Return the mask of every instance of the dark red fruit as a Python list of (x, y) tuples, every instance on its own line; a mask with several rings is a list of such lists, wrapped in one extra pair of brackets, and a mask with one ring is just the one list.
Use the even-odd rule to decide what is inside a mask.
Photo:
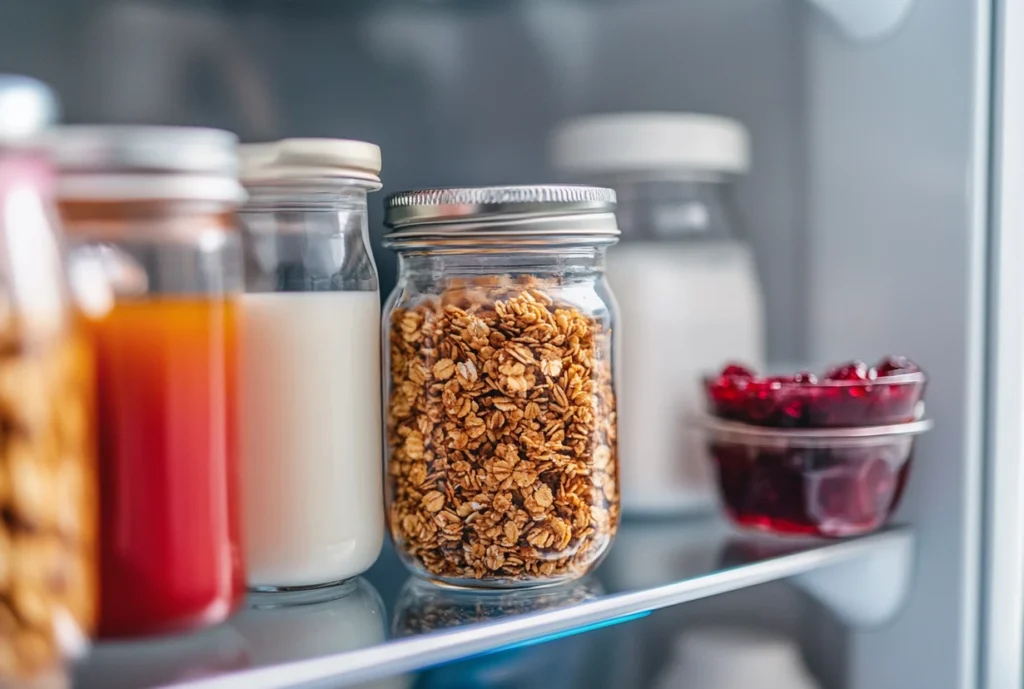
[(721, 372), (721, 378), (735, 378), (752, 379), (756, 377), (755, 373), (749, 369), (743, 366), (735, 364), (729, 364)]
[(711, 442), (709, 449), (715, 463), (723, 503), (730, 518), (742, 527), (784, 534), (807, 534), (834, 537), (842, 537), (868, 533), (880, 527), (894, 510), (908, 477), (911, 461), (905, 447), (898, 442), (870, 448), (789, 448), (766, 447), (730, 442)]
[(884, 374), (868, 368), (863, 362), (855, 361), (833, 368), (821, 383), (810, 371), (801, 371), (791, 375), (759, 377), (751, 370), (735, 364), (725, 367), (719, 375), (704, 380), (709, 413), (720, 418), (744, 423), (783, 428), (830, 428), (881, 425), (906, 422), (914, 419), (918, 402), (924, 393), (925, 377), (921, 375), (883, 385), (883, 378), (917, 371), (917, 366), (902, 357), (889, 357), (878, 364)]
[(921, 372), (921, 370), (916, 364), (906, 357), (900, 356), (889, 356), (879, 361), (874, 368), (878, 377), (886, 377)]
[(863, 361), (855, 360), (831, 369), (825, 374), (825, 380), (832, 381), (863, 381), (870, 380), (870, 370)]

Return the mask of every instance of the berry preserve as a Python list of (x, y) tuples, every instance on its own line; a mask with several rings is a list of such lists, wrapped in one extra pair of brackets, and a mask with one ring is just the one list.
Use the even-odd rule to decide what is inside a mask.
[(919, 405), (925, 389), (926, 375), (912, 362), (904, 357), (887, 357), (871, 368), (859, 361), (852, 361), (832, 368), (819, 377), (807, 370), (784, 376), (760, 376), (741, 366), (733, 364), (725, 367), (717, 376), (705, 378), (705, 389), (709, 413), (717, 417), (762, 426), (782, 428), (833, 428), (896, 424), (912, 421), (919, 415)]
[(714, 417), (706, 419), (707, 443), (715, 466), (723, 507), (738, 526), (777, 533), (841, 537), (867, 534), (882, 527), (898, 505), (909, 474), (915, 436), (931, 427), (929, 420), (921, 420), (926, 375), (905, 357), (888, 357), (871, 367), (857, 360), (833, 367), (819, 377), (804, 370), (788, 376), (762, 376), (733, 363), (705, 382), (708, 406)]
[(901, 455), (901, 448), (888, 445), (868, 450), (789, 449), (785, 450), (761, 448), (732, 443), (721, 443), (710, 446), (717, 465), (723, 500), (731, 518), (741, 526), (784, 533), (844, 536), (874, 531), (881, 525), (895, 507), (909, 468), (909, 456)]

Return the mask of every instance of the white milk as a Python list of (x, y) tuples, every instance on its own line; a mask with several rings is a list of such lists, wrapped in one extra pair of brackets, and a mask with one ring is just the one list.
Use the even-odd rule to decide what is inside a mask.
[(688, 425), (688, 418), (704, 409), (701, 375), (720, 369), (725, 362), (735, 361), (759, 368), (763, 364), (764, 330), (763, 301), (751, 252), (742, 242), (634, 243), (612, 247), (608, 252), (607, 275), (620, 309), (617, 372), (619, 443), (623, 510), (634, 513), (677, 512), (710, 509), (715, 502), (715, 489), (702, 433)]
[(380, 307), (377, 292), (311, 292), (303, 293), (249, 293), (244, 298), (242, 454), (245, 549), (250, 587), (301, 587), (337, 581), (358, 575), (374, 563), (382, 546), (384, 526), (382, 500), (380, 335)]

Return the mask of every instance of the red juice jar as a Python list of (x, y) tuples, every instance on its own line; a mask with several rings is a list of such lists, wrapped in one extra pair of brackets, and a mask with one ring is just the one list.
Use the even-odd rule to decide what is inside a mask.
[(72, 273), (101, 272), (110, 291), (86, 297), (95, 312), (88, 326), (96, 352), (101, 511), (100, 636), (123, 637), (187, 630), (223, 621), (241, 604), (244, 593), (238, 488), (237, 369), (237, 301), (243, 287), (240, 244), (233, 213), (243, 193), (235, 178), (235, 136), (216, 130), (151, 127), (66, 127), (55, 136), (53, 145), (60, 172), (58, 194), (63, 217), (74, 248)]

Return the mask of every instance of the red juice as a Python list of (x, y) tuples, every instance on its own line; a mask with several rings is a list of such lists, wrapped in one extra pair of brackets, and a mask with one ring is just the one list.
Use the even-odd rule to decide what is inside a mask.
[(90, 324), (97, 352), (99, 445), (101, 473), (101, 577), (100, 636), (123, 637), (187, 630), (222, 621), (241, 604), (245, 589), (240, 539), (236, 413), (236, 307), (230, 300), (191, 298), (154, 299), (119, 302), (108, 315)]

